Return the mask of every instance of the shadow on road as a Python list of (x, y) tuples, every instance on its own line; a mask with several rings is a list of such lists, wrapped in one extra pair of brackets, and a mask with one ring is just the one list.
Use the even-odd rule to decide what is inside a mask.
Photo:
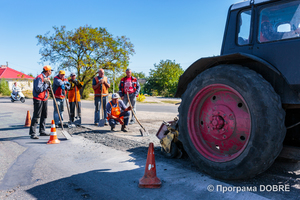
[(14, 126), (10, 126), (7, 128), (0, 128), (0, 131), (7, 131), (19, 129), (30, 129), (28, 127), (24, 127), (24, 125), (12, 125)]

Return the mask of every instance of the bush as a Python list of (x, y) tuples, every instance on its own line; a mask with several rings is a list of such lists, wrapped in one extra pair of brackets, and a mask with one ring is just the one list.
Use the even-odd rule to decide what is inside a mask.
[(10, 96), (11, 92), (8, 85), (7, 81), (5, 79), (1, 79), (0, 82), (0, 94), (1, 94), (5, 96)]
[(138, 97), (137, 98), (138, 103), (139, 102), (143, 102), (146, 98), (145, 95), (141, 94), (140, 93)]
[(22, 91), (23, 95), (24, 93), (25, 98), (29, 98), (32, 99), (33, 97), (32, 90), (25, 90), (27, 91)]

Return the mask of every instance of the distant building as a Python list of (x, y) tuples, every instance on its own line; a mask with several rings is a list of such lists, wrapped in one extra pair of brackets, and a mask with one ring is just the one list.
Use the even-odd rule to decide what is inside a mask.
[(14, 82), (17, 82), (17, 86), (21, 88), (21, 90), (32, 90), (33, 88), (33, 82), (34, 78), (21, 72), (15, 70), (6, 66), (7, 65), (1, 65), (0, 68), (0, 79), (5, 79), (8, 83), (10, 89), (12, 89), (12, 84), (13, 86)]

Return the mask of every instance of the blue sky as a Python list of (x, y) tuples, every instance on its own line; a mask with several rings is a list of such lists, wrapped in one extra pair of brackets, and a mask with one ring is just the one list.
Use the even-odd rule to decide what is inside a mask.
[[(185, 71), (192, 63), (202, 57), (206, 57), (220, 54), (220, 50), (222, 41), (228, 9), (231, 4), (242, 1), (240, 0), (139, 0), (87, 0), (83, 1), (75, 0), (53, 0), (49, 1), (37, 0), (0, 0), (0, 65), (4, 65), (8, 62), (9, 67), (25, 73), (39, 74), (43, 66), (40, 62), (40, 57), (39, 50), (41, 46), (37, 46), (36, 35), (45, 35), (49, 30), (51, 34), (54, 32), (52, 27), (65, 25), (68, 30), (73, 30), (81, 26), (89, 25), (93, 27), (103, 27), (107, 28), (108, 32), (116, 36), (126, 35), (134, 45), (135, 53), (130, 59), (129, 67), (136, 72), (143, 72), (149, 76), (150, 69), (154, 69), (154, 64), (158, 64), (162, 60), (170, 59), (180, 64)], [(55, 70), (57, 66), (53, 66)]]

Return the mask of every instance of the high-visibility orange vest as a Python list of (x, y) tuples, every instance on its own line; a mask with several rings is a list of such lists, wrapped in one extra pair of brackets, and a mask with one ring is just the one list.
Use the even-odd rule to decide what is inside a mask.
[[(105, 84), (102, 84), (103, 92), (103, 96), (107, 96), (108, 94), (108, 89)], [(97, 87), (99, 88), (94, 89), (94, 91), (95, 95), (99, 95), (100, 97), (101, 93), (101, 86)], [(96, 83), (97, 85), (99, 82), (99, 81), (98, 77), (95, 77)], [(106, 83), (107, 81), (107, 77), (104, 76), (103, 79)]]
[(69, 90), (68, 97), (69, 102), (75, 102), (75, 86), (76, 88), (77, 103), (78, 101), (79, 103), (81, 98), (80, 93), (80, 89), (82, 88), (83, 84), (83, 82), (77, 82), (79, 83), (77, 87), (75, 84), (75, 83), (69, 80), (69, 81), (71, 85), (71, 89)]
[(75, 87), (76, 87), (76, 92), (77, 102), (80, 102), (80, 89), (76, 86), (74, 87), (74, 88), (70, 90), (68, 94), (68, 98), (69, 102), (75, 102)]
[[(111, 115), (113, 115), (115, 117), (119, 118), (119, 117), (121, 113), (121, 108), (119, 107), (119, 103), (117, 100), (117, 107), (113, 107), (111, 101), (109, 102), (111, 106)], [(123, 120), (124, 117), (122, 115), (121, 119)], [(108, 116), (107, 118), (109, 119)]]

